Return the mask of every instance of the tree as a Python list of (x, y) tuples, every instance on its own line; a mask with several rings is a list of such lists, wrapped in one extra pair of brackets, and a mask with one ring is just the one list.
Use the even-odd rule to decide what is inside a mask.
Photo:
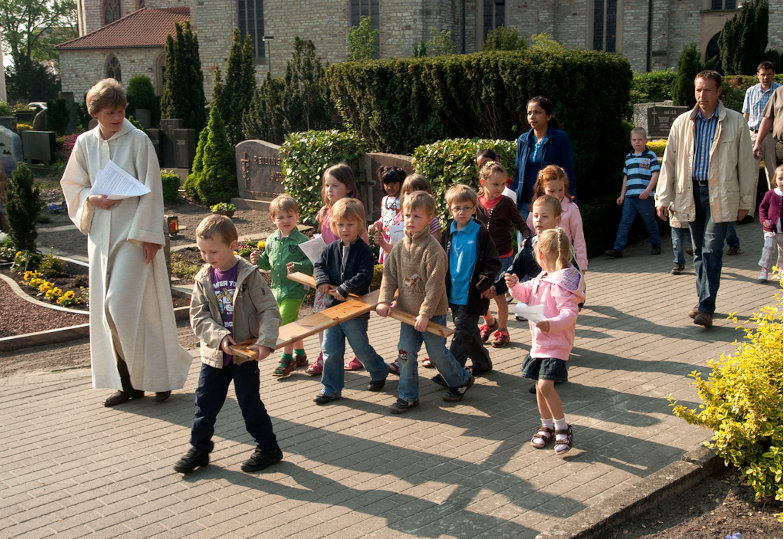
[(696, 103), (694, 92), (694, 80), (696, 76), (703, 68), (700, 59), (700, 54), (697, 50), (695, 42), (684, 47), (678, 61), (678, 73), (673, 85), (672, 94), (673, 104), (693, 107)]
[(566, 51), (566, 48), (561, 44), (553, 39), (551, 35), (547, 32), (531, 35), (531, 50), (540, 50), (545, 52), (557, 54)]
[(527, 44), (525, 38), (519, 36), (516, 27), (508, 28), (504, 26), (500, 26), (489, 32), (482, 47), (482, 51), (495, 50), (521, 50), (526, 48)]
[(372, 59), (378, 57), (379, 48), (378, 44), (379, 30), (372, 27), (372, 23), (369, 17), (362, 16), (358, 26), (352, 26), (348, 34), (348, 39), (349, 59), (353, 60)]
[(36, 222), (42, 209), (42, 205), (39, 193), (39, 188), (35, 186), (32, 172), (25, 163), (19, 163), (16, 169), (13, 173), (9, 188), (7, 206), (7, 212), (11, 231), (10, 235), (15, 247), (19, 251), (35, 251), (37, 234), (36, 227)]
[(5, 74), (7, 95), (9, 103), (36, 101), (44, 101), (56, 98), (61, 88), (60, 81), (51, 69), (41, 63), (33, 61), (23, 55), (11, 66), (6, 67)]
[(431, 37), (425, 45), (427, 53), (433, 56), (438, 56), (456, 54), (457, 47), (452, 35), (451, 31), (443, 29), (439, 32), (435, 28), (431, 28)]
[[(202, 163), (201, 173), (195, 177), (196, 190), (202, 203), (209, 205), (221, 202), (228, 202), (232, 197), (237, 195), (237, 186), (235, 156), (234, 148), (229, 141), (224, 124), (217, 107), (211, 107), (210, 118), (207, 128), (206, 142), (201, 153)], [(200, 144), (203, 135), (200, 133)]]
[(3, 41), (15, 65), (23, 58), (33, 62), (56, 60), (57, 52), (53, 45), (78, 36), (75, 24), (77, 17), (75, 0), (3, 0), (0, 4), (0, 24), (3, 28)]
[(739, 11), (725, 23), (718, 41), (721, 65), (726, 74), (756, 74), (756, 67), (765, 53), (768, 41), (768, 0), (753, 0), (744, 3)]
[(285, 83), (282, 79), (272, 78), (269, 72), (261, 87), (257, 89), (248, 109), (243, 114), (243, 134), (246, 139), (259, 139), (281, 145), (287, 132), (286, 126), (288, 122), (285, 114), (284, 103)]
[(324, 69), (315, 51), (315, 46), (311, 40), (302, 40), (297, 36), (294, 40), (294, 51), (291, 59), (287, 62), (285, 82), (284, 107), (292, 131), (310, 130), (319, 127), (323, 127), (329, 118), (328, 105), (321, 82), (324, 74)]
[(202, 129), (205, 123), (203, 76), (199, 54), (198, 37), (191, 30), (190, 23), (186, 21), (184, 29), (179, 23), (175, 23), (175, 37), (167, 35), (165, 46), (165, 61), (164, 88), (161, 100), (161, 118), (182, 118), (186, 128)]
[(229, 139), (232, 144), (236, 144), (242, 140), (242, 118), (244, 111), (248, 108), (256, 90), (254, 56), (250, 35), (246, 34), (243, 42), (239, 29), (234, 27), (233, 38), (227, 61), (225, 83), (220, 84), (219, 78), (219, 71), (216, 71), (216, 82), (213, 94), (212, 106), (218, 109), (221, 117), (224, 121)]

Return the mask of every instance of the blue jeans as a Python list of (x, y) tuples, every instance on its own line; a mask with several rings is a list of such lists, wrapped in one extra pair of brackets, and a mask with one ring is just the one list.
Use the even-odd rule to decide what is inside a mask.
[(737, 235), (735, 227), (735, 223), (729, 222), (727, 225), (726, 242), (728, 246), (733, 247), (740, 248), (740, 241)]
[(236, 397), (244, 419), (247, 430), (262, 448), (276, 445), (276, 438), (273, 432), (271, 420), (259, 395), (259, 370), (257, 361), (249, 361), (239, 365), (232, 363), (221, 370), (202, 363), (198, 386), (196, 390), (196, 410), (192, 424), (191, 445), (200, 451), (211, 452), (214, 445), (211, 439), (214, 433), (214, 426), (217, 416), (225, 401), (230, 383), (234, 382)]
[(648, 239), (653, 247), (660, 247), (661, 241), (656, 220), (654, 202), (652, 195), (643, 201), (637, 196), (626, 196), (623, 203), (621, 220), (618, 227), (617, 234), (613, 249), (620, 252), (627, 245), (629, 232), (638, 213), (640, 215), (648, 233)]
[(722, 264), (723, 247), (728, 227), (728, 222), (714, 222), (711, 218), (708, 186), (701, 187), (694, 184), (695, 220), (690, 223), (691, 236), (694, 249), (694, 265), (696, 276), (696, 288), (699, 301), (698, 307), (699, 311), (712, 314), (715, 310), (715, 300), (719, 288)]
[[(427, 332), (419, 332), (409, 325), (402, 322), (398, 347), (399, 351), (400, 378), (399, 387), (399, 398), (409, 402), (417, 401), (419, 388), (417, 354), (424, 342), (429, 357), (432, 363), (443, 377), (449, 387), (460, 387), (468, 381), (470, 375), (466, 369), (459, 364), (452, 354), (446, 347), (446, 338)], [(446, 323), (446, 314), (431, 318), (432, 322), (443, 325)]]
[(353, 318), (325, 330), (322, 345), (323, 363), (322, 382), (322, 394), (333, 397), (341, 395), (344, 384), (344, 364), (345, 344), (346, 338), (358, 359), (369, 373), (371, 381), (375, 381), (385, 379), (388, 373), (388, 367), (370, 344), (367, 336), (368, 318)]
[(685, 256), (686, 242), (690, 240), (688, 228), (683, 228), (671, 227), (671, 234), (674, 257), (674, 264), (685, 266)]

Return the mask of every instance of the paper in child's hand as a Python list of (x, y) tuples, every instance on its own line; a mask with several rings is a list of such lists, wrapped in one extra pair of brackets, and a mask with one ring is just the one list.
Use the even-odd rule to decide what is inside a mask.
[(514, 313), (532, 322), (537, 323), (546, 319), (544, 315), (544, 305), (542, 304), (534, 305), (530, 306), (524, 303), (518, 303), (513, 309)]

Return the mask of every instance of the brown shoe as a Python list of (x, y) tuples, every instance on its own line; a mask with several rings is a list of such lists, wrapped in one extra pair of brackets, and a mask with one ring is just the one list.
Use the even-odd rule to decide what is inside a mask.
[(135, 390), (128, 392), (119, 390), (109, 396), (104, 402), (104, 407), (110, 407), (127, 402), (129, 400), (137, 398), (140, 398), (144, 396), (144, 392), (139, 390)]
[(164, 402), (165, 401), (170, 397), (171, 393), (171, 391), (167, 391), (163, 392), (156, 392), (155, 397), (155, 402), (160, 403)]
[(738, 255), (740, 251), (740, 248), (736, 246), (730, 246), (727, 252), (727, 255), (731, 256)]
[(703, 312), (699, 312), (694, 318), (694, 324), (703, 326), (707, 329), (712, 328), (712, 319), (713, 317), (711, 313)]
[(699, 309), (698, 305), (696, 305), (689, 311), (688, 316), (693, 319), (694, 319), (697, 314), (699, 313)]

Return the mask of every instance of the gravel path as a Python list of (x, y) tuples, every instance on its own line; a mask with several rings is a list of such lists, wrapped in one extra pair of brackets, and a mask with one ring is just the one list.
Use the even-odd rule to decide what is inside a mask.
[(0, 298), (4, 298), (0, 303), (0, 337), (12, 336), (87, 323), (89, 319), (88, 315), (74, 314), (50, 309), (33, 304), (19, 297), (6, 282), (0, 280)]

